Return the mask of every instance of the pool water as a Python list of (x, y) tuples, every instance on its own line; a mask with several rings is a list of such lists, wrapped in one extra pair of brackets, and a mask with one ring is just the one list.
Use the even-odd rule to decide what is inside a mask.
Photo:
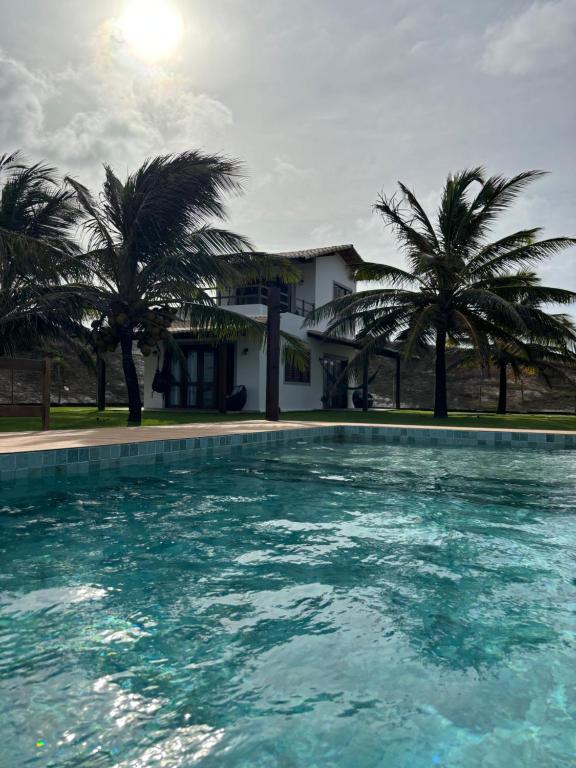
[(391, 446), (377, 443), (295, 443), (187, 465), (137, 468), (86, 478), (38, 481), (26, 490), (3, 488), (0, 507), (0, 765), (103, 768), (426, 768), (433, 766), (500, 768), (562, 768), (576, 763), (576, 453)]

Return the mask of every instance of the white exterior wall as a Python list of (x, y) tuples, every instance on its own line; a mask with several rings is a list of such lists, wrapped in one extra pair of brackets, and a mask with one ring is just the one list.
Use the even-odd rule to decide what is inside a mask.
[[(259, 412), (265, 410), (265, 388), (266, 362), (265, 349), (256, 343), (240, 338), (236, 343), (235, 368), (234, 384), (247, 386), (247, 402), (244, 410)], [(248, 317), (267, 317), (267, 306), (260, 304), (246, 304), (244, 305), (234, 305), (233, 311)]]
[(232, 312), (249, 317), (267, 317), (267, 306), (263, 304), (242, 304), (240, 305), (223, 305), (223, 308), (227, 309)]
[[(349, 269), (343, 259), (337, 255), (332, 255), (316, 259), (315, 292), (315, 303), (317, 308), (333, 300), (334, 296), (334, 282), (354, 292), (356, 288), (355, 282), (350, 278)], [(326, 327), (323, 323), (319, 328)]]
[(247, 399), (245, 410), (250, 411), (262, 411), (262, 377), (265, 381), (265, 355), (260, 347), (252, 341), (239, 339), (236, 344), (235, 369), (234, 385), (245, 385), (247, 389)]
[(300, 268), (302, 275), (301, 281), (295, 286), (295, 295), (296, 299), (300, 299), (313, 304), (316, 302), (316, 261), (311, 261), (307, 262), (298, 263), (299, 270)]
[[(321, 360), (326, 355), (348, 360), (354, 356), (355, 349), (341, 345), (328, 343), (308, 336), (308, 328), (303, 326), (303, 318), (290, 313), (283, 313), (281, 323), (281, 329), (286, 332), (304, 341), (310, 347), (310, 383), (285, 383), (285, 365), (281, 362), (280, 377), (280, 405), (282, 411), (301, 410), (314, 410), (323, 408), (322, 402), (324, 378), (324, 371)], [(266, 364), (264, 355), (264, 360), (262, 365), (263, 375), (263, 385), (265, 393), (265, 382)], [(352, 391), (348, 392), (348, 406), (352, 406)], [(265, 398), (262, 410), (265, 410)]]
[[(280, 405), (282, 411), (322, 409), (322, 402), (324, 373), (321, 360), (326, 355), (348, 360), (354, 356), (354, 348), (328, 343), (308, 336), (302, 317), (291, 313), (283, 313), (281, 317), (281, 329), (303, 340), (310, 347), (311, 361), (310, 383), (286, 383), (283, 361), (280, 370)], [(355, 284), (349, 275), (348, 267), (340, 256), (332, 255), (299, 264), (303, 274), (303, 280), (296, 288), (295, 294), (297, 298), (313, 303), (318, 307), (332, 300), (335, 282), (355, 292)], [(248, 397), (245, 410), (250, 411), (264, 412), (266, 403), (266, 350), (256, 343), (239, 338), (236, 343), (235, 366), (235, 385), (246, 385)], [(145, 360), (144, 379), (144, 407), (150, 409), (165, 407), (162, 394), (152, 393), (151, 386), (158, 360), (154, 354)], [(234, 305), (233, 311), (249, 317), (267, 317), (267, 306), (259, 304)], [(348, 405), (352, 408), (352, 390), (348, 391)], [(324, 330), (326, 323), (315, 326), (315, 330)], [(163, 361), (160, 355), (160, 367)]]
[[(311, 364), (310, 383), (285, 383), (284, 362), (280, 368), (280, 403), (282, 411), (303, 410), (314, 410), (322, 408), (323, 382), (324, 375), (321, 358), (327, 355), (349, 360), (353, 357), (354, 350), (338, 345), (330, 344), (308, 337), (304, 333), (303, 337), (310, 348), (310, 360)], [(247, 388), (247, 401), (244, 411), (264, 412), (266, 405), (266, 350), (253, 342), (240, 339), (236, 344), (235, 367), (235, 385), (244, 384)], [(151, 386), (156, 369), (156, 356), (152, 355), (144, 360), (144, 408), (149, 409), (161, 409), (165, 406), (163, 394), (152, 392)], [(285, 319), (295, 319), (301, 322), (301, 318), (294, 315), (283, 316), (282, 330), (287, 330)], [(352, 407), (351, 390), (348, 394), (349, 407)], [(293, 327), (289, 332), (294, 333)]]
[[(311, 358), (310, 383), (285, 383), (284, 364), (281, 364), (280, 385), (280, 404), (282, 412), (298, 410), (318, 410), (323, 408), (322, 398), (323, 396), (324, 370), (320, 359), (327, 355), (348, 360), (352, 358), (354, 350), (343, 347), (339, 345), (327, 344), (318, 340), (308, 337), (306, 341), (309, 345)], [(352, 407), (352, 393), (349, 389), (348, 396), (348, 407)]]
[(311, 383), (285, 383), (285, 366), (282, 360), (280, 366), (280, 379), (279, 398), (281, 411), (298, 410), (309, 410), (322, 407), (321, 399), (322, 393), (317, 397), (318, 384), (322, 390), (322, 384), (317, 375), (315, 368), (316, 356), (306, 332), (303, 326), (303, 318), (290, 313), (284, 313), (281, 317), (281, 330), (304, 340), (311, 348)]
[(144, 404), (144, 408), (149, 409), (160, 409), (164, 408), (164, 398), (162, 394), (152, 391), (152, 384), (157, 368), (158, 358), (159, 356), (159, 366), (162, 367), (163, 361), (163, 345), (159, 354), (153, 353), (148, 357), (144, 358), (144, 391), (143, 396)]

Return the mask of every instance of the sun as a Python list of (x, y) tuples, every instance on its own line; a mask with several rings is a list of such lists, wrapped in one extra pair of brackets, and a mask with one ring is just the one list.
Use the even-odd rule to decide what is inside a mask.
[(132, 0), (118, 20), (118, 28), (123, 39), (135, 55), (150, 62), (156, 62), (167, 58), (175, 51), (182, 37), (183, 31), (182, 18), (175, 8), (166, 0)]

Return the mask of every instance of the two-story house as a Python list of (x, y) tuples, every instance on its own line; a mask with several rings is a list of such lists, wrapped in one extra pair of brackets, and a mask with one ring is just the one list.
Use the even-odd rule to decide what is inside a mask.
[[(340, 296), (355, 292), (356, 286), (349, 269), (363, 262), (352, 244), (278, 254), (298, 263), (301, 273), (300, 283), (281, 289), (281, 330), (302, 339), (310, 349), (309, 365), (304, 371), (282, 361), (280, 375), (280, 406), (283, 411), (350, 407), (352, 392), (346, 379), (334, 386), (358, 346), (352, 338), (325, 336), (326, 323), (313, 327), (304, 327), (303, 320), (310, 311)], [(266, 348), (241, 337), (232, 343), (218, 345), (208, 340), (200, 340), (184, 325), (176, 324), (171, 331), (183, 350), (183, 360), (173, 355), (171, 361), (172, 385), (168, 393), (160, 394), (151, 390), (155, 371), (164, 364), (163, 351), (146, 359), (144, 382), (144, 404), (146, 408), (182, 408), (215, 409), (220, 405), (224, 391), (229, 394), (235, 386), (244, 385), (247, 391), (245, 410), (264, 412), (266, 396)], [(218, 295), (218, 302), (232, 311), (266, 322), (267, 312), (267, 286), (261, 285), (238, 288), (226, 295)]]

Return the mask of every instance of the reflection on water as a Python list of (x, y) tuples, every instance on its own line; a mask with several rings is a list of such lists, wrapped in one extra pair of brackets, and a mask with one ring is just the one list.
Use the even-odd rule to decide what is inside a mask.
[(574, 565), (576, 552), (576, 462), (570, 453), (512, 452), (333, 443), (290, 446), (164, 470), (136, 469), (113, 475), (44, 483), (41, 493), (7, 492), (0, 515), (0, 765), (63, 768), (186, 768), (193, 765), (223, 768), (328, 767), (418, 768), (434, 765), (500, 768), (553, 768), (576, 765), (576, 638)]
[(97, 600), (103, 598), (107, 590), (92, 586), (75, 586), (73, 587), (57, 587), (34, 590), (28, 593), (19, 595), (11, 595), (7, 593), (0, 594), (0, 615), (4, 614), (31, 613), (36, 611), (53, 610), (65, 610), (74, 604), (89, 600)]

